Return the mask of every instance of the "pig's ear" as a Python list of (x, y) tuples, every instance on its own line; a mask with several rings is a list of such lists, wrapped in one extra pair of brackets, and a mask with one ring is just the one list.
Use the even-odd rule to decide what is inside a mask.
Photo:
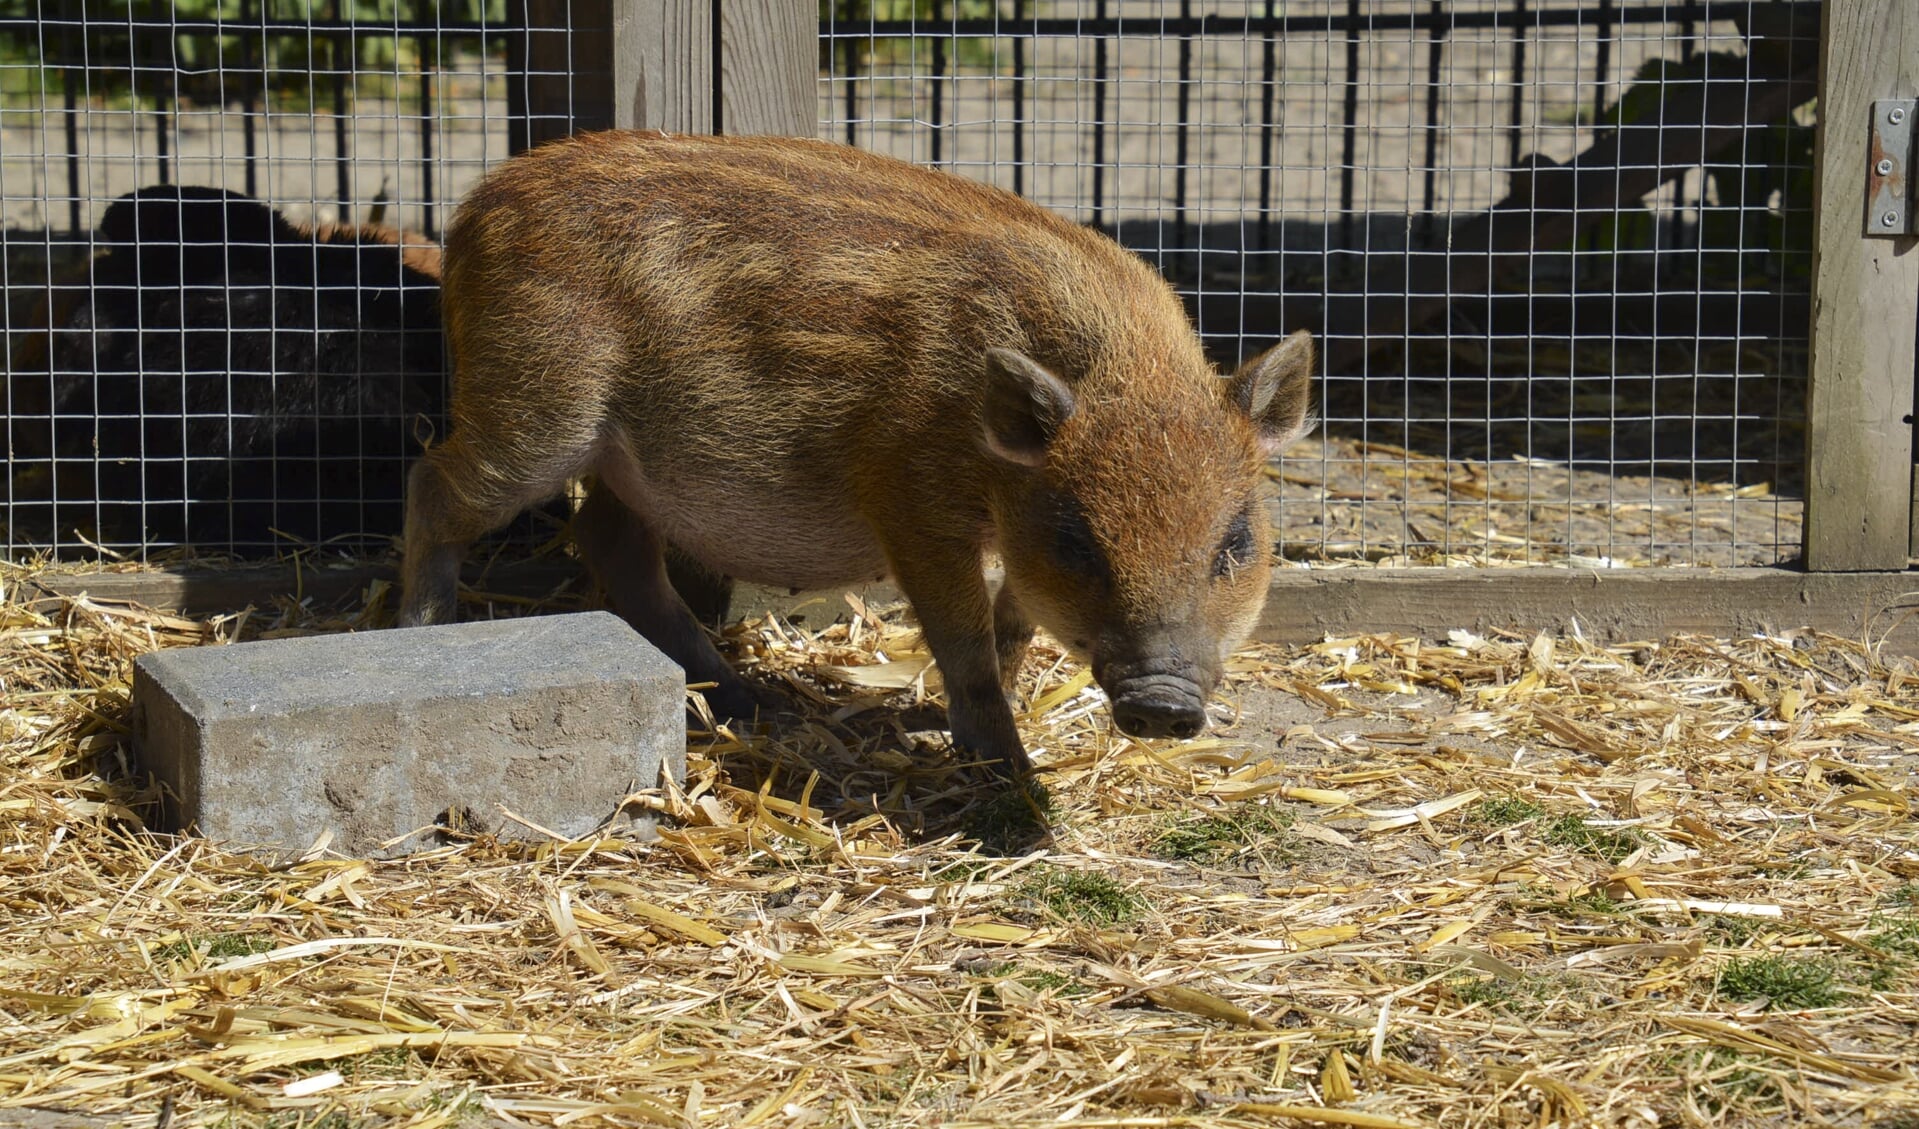
[(1004, 460), (1027, 466), (1043, 465), (1047, 448), (1057, 431), (1076, 411), (1076, 400), (1071, 390), (1053, 374), (1027, 356), (1011, 349), (993, 348), (986, 351), (986, 388), (983, 409), (984, 440), (988, 448)]
[(1235, 403), (1256, 425), (1261, 446), (1269, 455), (1306, 430), (1310, 410), (1312, 381), (1315, 364), (1313, 340), (1309, 332), (1301, 329), (1280, 343), (1245, 363), (1231, 379), (1231, 392)]

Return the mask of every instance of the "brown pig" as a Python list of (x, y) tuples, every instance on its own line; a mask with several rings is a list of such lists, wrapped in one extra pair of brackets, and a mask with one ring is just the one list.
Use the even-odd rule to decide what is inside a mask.
[[(554, 143), (515, 157), (485, 179), (457, 211), (445, 241), (444, 312), (453, 369), (450, 438), (415, 465), (409, 484), (401, 623), (423, 625), (454, 616), (457, 568), (469, 543), (586, 472), (596, 478), (574, 526), (580, 549), (617, 610), (697, 680), (719, 684), (709, 699), (720, 715), (751, 716), (756, 696), (722, 658), (667, 581), (662, 552), (670, 544), (717, 574), (804, 590), (891, 575), (912, 604), (945, 683), (954, 743), (1014, 773), (1030, 768), (1006, 696), (1037, 622), (1090, 662), (1124, 733), (1148, 737), (1197, 735), (1225, 656), (1251, 630), (1268, 588), (1270, 534), (1258, 492), (1264, 460), (1305, 425), (1313, 364), (1311, 338), (1301, 331), (1223, 380), (1211, 367), (1174, 291), (1143, 262), (1111, 240), (998, 189), (827, 142), (607, 132)], [(1006, 578), (990, 598), (981, 561), (996, 550)]]

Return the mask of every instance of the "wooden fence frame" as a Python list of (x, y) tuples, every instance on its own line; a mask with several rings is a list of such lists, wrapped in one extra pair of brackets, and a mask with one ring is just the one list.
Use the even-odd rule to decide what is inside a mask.
[[(1919, 97), (1919, 5), (1907, 0), (1826, 0), (1822, 16), (1810, 377), (1808, 413), (1805, 560), (1810, 571), (1902, 570), (1919, 551), (1913, 435), (1915, 325), (1919, 325), (1919, 239), (1865, 236), (1868, 173), (1877, 155), (1869, 152), (1873, 100)], [(1906, 192), (1910, 194), (1910, 170), (1897, 170)]]
[[(1913, 460), (1915, 338), (1919, 320), (1919, 239), (1863, 236), (1869, 110), (1874, 99), (1919, 96), (1919, 4), (1909, 0), (1825, 0), (1822, 21), (1804, 568), (1561, 569), (1557, 568), (1279, 570), (1258, 634), (1272, 642), (1304, 642), (1328, 636), (1383, 631), (1442, 638), (1448, 629), (1579, 629), (1602, 640), (1653, 639), (1674, 631), (1732, 635), (1810, 626), (1919, 654), (1919, 576), (1904, 571), (1919, 551), (1919, 467)], [(696, 132), (816, 135), (817, 21), (812, 0), (724, 4), (722, 0), (523, 0), (529, 28), (567, 28), (569, 32), (529, 32), (527, 105), (541, 119), (529, 135), (533, 143), (574, 128), (637, 127)], [(310, 570), (293, 583), (283, 567), (250, 572), (42, 575), (31, 580), (50, 595), (79, 593), (207, 612), (293, 590), (320, 597), (347, 594), (388, 571), (374, 568)], [(541, 593), (578, 575), (571, 565), (538, 562), (498, 568), (485, 582), (494, 590)], [(794, 609), (813, 600), (757, 590), (745, 594), (746, 606)]]

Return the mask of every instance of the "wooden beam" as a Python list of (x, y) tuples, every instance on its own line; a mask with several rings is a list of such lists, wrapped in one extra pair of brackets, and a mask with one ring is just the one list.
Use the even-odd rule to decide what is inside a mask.
[[(1608, 642), (1656, 640), (1678, 632), (1727, 637), (1808, 627), (1885, 646), (1895, 653), (1919, 655), (1919, 579), (1904, 573), (1805, 573), (1781, 568), (1580, 570), (1555, 568), (1407, 569), (1284, 569), (1275, 573), (1256, 637), (1267, 642), (1297, 644), (1359, 634), (1390, 633), (1443, 641), (1450, 630), (1563, 631), (1575, 624), (1590, 639)], [(296, 593), (320, 606), (355, 606), (368, 583), (395, 578), (390, 566), (292, 571), (286, 567), (131, 573), (42, 573), (25, 578), (25, 584), (50, 598), (78, 596), (206, 615), (265, 605)], [(513, 563), (467, 570), (466, 581), (482, 591), (539, 599), (564, 590), (587, 591), (588, 582), (577, 564), (563, 559)], [(815, 624), (846, 614), (841, 589), (801, 594), (741, 584), (733, 604), (736, 617), (765, 613), (802, 614)], [(848, 586), (876, 606), (898, 601), (897, 589), (880, 583)]]
[[(514, 143), (532, 145), (577, 132), (621, 128), (652, 128), (678, 133), (714, 133), (715, 86), (714, 5), (720, 0), (522, 0), (527, 31), (514, 53), (526, 69), (523, 101), (528, 122), (514, 131)], [(768, 45), (749, 53), (750, 74), (738, 96), (747, 121), (772, 114), (778, 105), (771, 84), (786, 56), (770, 53), (786, 43), (762, 34)], [(774, 23), (800, 9), (785, 4), (745, 6), (753, 15), (738, 19), (747, 29)], [(809, 37), (807, 59), (811, 65), (813, 42)], [(723, 9), (729, 22), (735, 19), (730, 7)], [(810, 35), (817, 35), (817, 24), (808, 24)], [(809, 84), (808, 116), (813, 116)]]
[(771, 3), (723, 5), (721, 31), (722, 132), (731, 135), (772, 135), (814, 137), (819, 132), (816, 78), (818, 63), (819, 25), (815, 5), (789, 0), (777, 0)]
[[(130, 572), (45, 572), (24, 576), (22, 586), (45, 598), (86, 597), (100, 601), (133, 603), (188, 615), (217, 615), (250, 607), (271, 607), (282, 599), (306, 600), (319, 609), (357, 604), (363, 591), (378, 580), (398, 586), (398, 570), (390, 565), (354, 564), (341, 567), (271, 565), (224, 568), (177, 569)], [(473, 589), (538, 600), (569, 587), (584, 591), (589, 581), (578, 563), (561, 559), (513, 562), (489, 568), (471, 564), (462, 570), (462, 581)]]
[(714, 80), (713, 6), (721, 0), (612, 0), (612, 125), (617, 128), (650, 128), (676, 133), (712, 133), (716, 84)]
[(1897, 653), (1919, 654), (1919, 579), (1904, 573), (1809, 573), (1783, 568), (1680, 569), (1668, 568), (1595, 570), (1544, 568), (1288, 569), (1276, 573), (1257, 633), (1262, 640), (1291, 643), (1366, 633), (1394, 633), (1441, 640), (1453, 628), (1482, 632), (1496, 628), (1527, 632), (1569, 630), (1575, 621), (1586, 637), (1606, 642), (1656, 640), (1677, 632), (1728, 637), (1809, 627), (1844, 637), (1880, 641)]
[(1898, 569), (1907, 565), (1912, 541), (1912, 427), (1915, 327), (1919, 306), (1919, 257), (1912, 237), (1865, 237), (1864, 232), (1871, 106), (1874, 100), (1919, 95), (1919, 4), (1909, 0), (1826, 0), (1823, 15), (1812, 294), (1814, 312), (1808, 409), (1805, 562), (1817, 571)]

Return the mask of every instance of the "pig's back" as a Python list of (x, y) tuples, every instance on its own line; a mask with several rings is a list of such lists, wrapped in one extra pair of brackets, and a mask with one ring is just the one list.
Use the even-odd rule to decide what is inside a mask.
[(1109, 240), (1011, 195), (937, 172), (826, 143), (787, 139), (670, 137), (649, 133), (604, 133), (552, 144), (516, 158), (476, 189), (455, 215), (446, 250), (447, 323), (456, 361), (454, 425), (487, 390), (468, 388), (475, 356), (512, 380), (553, 384), (555, 396), (537, 410), (603, 421), (613, 455), (597, 468), (674, 541), (717, 568), (745, 578), (807, 586), (877, 574), (880, 563), (865, 520), (872, 494), (936, 483), (949, 516), (985, 520), (977, 414), (986, 346), (1017, 347), (1070, 380), (1130, 360), (1172, 378), (1207, 371), (1178, 300), (1151, 269)]
[(1187, 324), (1177, 297), (1145, 264), (1104, 237), (1003, 191), (842, 146), (796, 139), (677, 137), (639, 131), (586, 135), (524, 154), (478, 187), (457, 215), (447, 244), (448, 288), (464, 293), (474, 269), (492, 281), (515, 277), (521, 289), (566, 290), (569, 304), (592, 312), (581, 328), (623, 336), (630, 353), (674, 368), (676, 390), (687, 387), (686, 370), (732, 358), (730, 381), (769, 384), (896, 400), (901, 382), (922, 383), (932, 395), (970, 393), (980, 376), (979, 352), (991, 344), (1021, 348), (1071, 379), (1115, 355), (1135, 354), (1159, 344), (1142, 327)]

